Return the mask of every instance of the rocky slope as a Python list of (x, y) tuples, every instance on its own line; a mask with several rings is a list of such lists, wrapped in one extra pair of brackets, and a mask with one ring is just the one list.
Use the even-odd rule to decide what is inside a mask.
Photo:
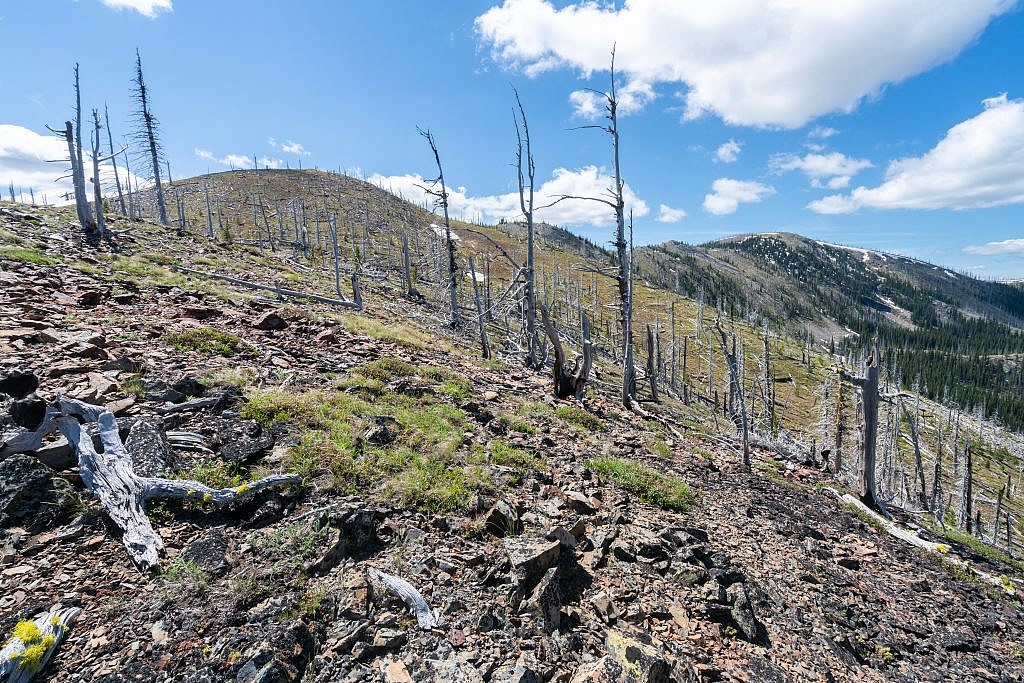
[[(324, 304), (284, 304), (229, 285), (180, 276), (137, 256), (142, 249), (170, 254), (194, 244), (135, 226), (119, 238), (117, 257), (81, 244), (74, 229), (59, 217), (17, 212), (0, 217), (6, 234), (32, 238), (0, 252), (0, 431), (37, 422), (43, 403), (64, 394), (112, 408), (139, 470), (235, 486), (269, 471), (299, 471), (305, 484), (220, 510), (201, 503), (156, 505), (148, 510), (168, 548), (159, 575), (139, 574), (60, 443), (0, 460), (0, 632), (56, 603), (83, 608), (69, 638), (38, 679), (55, 681), (715, 681), (1014, 681), (1024, 676), (1024, 617), (1020, 601), (887, 535), (842, 506), (828, 488), (842, 486), (817, 470), (756, 451), (753, 472), (743, 472), (731, 445), (666, 401), (650, 421), (622, 411), (600, 381), (583, 409), (549, 397), (547, 375), (476, 359), (473, 351), (435, 325), (428, 305), (404, 302), (386, 280), (367, 288), (368, 311), (342, 315)], [(380, 585), (371, 569), (403, 578), (418, 590), (432, 611), (426, 628)], [(994, 575), (1017, 572), (955, 544), (949, 551)]]

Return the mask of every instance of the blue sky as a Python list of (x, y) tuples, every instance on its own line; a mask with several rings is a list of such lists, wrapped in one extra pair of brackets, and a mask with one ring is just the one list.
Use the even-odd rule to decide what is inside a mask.
[[(514, 214), (512, 86), (518, 87), (531, 125), (539, 180), (551, 193), (595, 191), (603, 185), (610, 161), (609, 141), (599, 131), (571, 131), (596, 110), (583, 88), (607, 88), (607, 52), (617, 42), (621, 95), (622, 166), (636, 215), (636, 242), (703, 241), (735, 233), (789, 230), (831, 241), (903, 253), (991, 277), (1024, 277), (1024, 14), (1012, 0), (808, 2), (803, 9), (772, 1), (724, 0), (718, 3), (641, 0), (598, 7), (535, 0), (435, 3), (383, 0), (370, 3), (165, 0), (3, 0), (0, 4), (0, 52), (8, 81), (0, 108), (0, 182), (54, 193), (55, 167), (36, 163), (54, 149), (43, 125), (59, 125), (71, 115), (71, 66), (80, 62), (85, 107), (109, 105), (115, 137), (127, 133), (134, 48), (139, 46), (173, 175), (179, 177), (250, 163), (253, 154), (274, 165), (352, 169), (413, 197), (418, 176), (432, 176), (431, 157), (415, 126), (429, 127), (437, 137), (458, 213), (491, 221)], [(610, 215), (594, 204), (560, 206), (547, 216), (599, 241), (610, 237)]]

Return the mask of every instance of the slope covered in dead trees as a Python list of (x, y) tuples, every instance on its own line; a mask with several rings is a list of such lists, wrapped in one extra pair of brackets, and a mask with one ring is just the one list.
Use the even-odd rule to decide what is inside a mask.
[[(411, 218), (409, 238), (421, 299), (409, 299), (399, 232), (389, 220), (360, 231), (344, 221), (353, 260), (337, 266), (362, 273), (362, 309), (287, 297), (172, 266), (333, 298), (336, 272), (326, 234), (312, 262), (297, 246), (261, 246), (236, 229), (232, 241), (201, 240), (202, 222), (180, 241), (164, 227), (112, 218), (117, 251), (86, 244), (67, 212), (6, 205), (0, 217), (0, 426), (5, 446), (38, 427), (60, 396), (108, 408), (135, 474), (238, 492), (269, 476), (295, 476), (300, 483), (218, 505), (201, 495), (153, 502), (143, 511), (165, 546), (158, 573), (139, 573), (101, 502), (92, 496), (74, 447), (54, 435), (32, 449), (12, 448), (0, 459), (0, 632), (31, 634), (22, 623), (54, 608), (82, 610), (37, 680), (431, 681), (1018, 680), (1024, 666), (1024, 619), (1016, 596), (1021, 567), (971, 537), (945, 538), (925, 524), (930, 515), (898, 516), (899, 524), (942, 548), (930, 553), (894, 537), (834, 497), (845, 481), (820, 470), (838, 441), (840, 472), (855, 473), (853, 389), (820, 391), (833, 362), (754, 326), (715, 318), (715, 308), (637, 285), (637, 315), (675, 343), (651, 366), (663, 389), (659, 404), (641, 392), (649, 419), (621, 407), (614, 352), (600, 312), (612, 282), (593, 287), (566, 266), (582, 257), (549, 246), (537, 278), (569, 348), (579, 348), (572, 310), (594, 311), (593, 371), (582, 401), (553, 398), (551, 369), (525, 369), (502, 333), (516, 317), (492, 305), (496, 358), (483, 361), (474, 331), (450, 332), (443, 282), (434, 280), (429, 223)], [(951, 493), (965, 467), (955, 444), (970, 441), (977, 487), (989, 487), (1017, 462), (993, 444), (1011, 436), (963, 416), (958, 437), (946, 433), (945, 412), (925, 401), (915, 430), (929, 465), (945, 434), (947, 463), (935, 480)], [(884, 402), (880, 410), (879, 491), (889, 501), (912, 492), (910, 428)], [(464, 230), (459, 250), (493, 257), (490, 301), (500, 301), (502, 265), (486, 239)], [(732, 420), (752, 406), (749, 471)], [(1016, 520), (1021, 502), (1011, 483), (994, 518)], [(513, 242), (495, 230), (487, 235), (511, 251)]]

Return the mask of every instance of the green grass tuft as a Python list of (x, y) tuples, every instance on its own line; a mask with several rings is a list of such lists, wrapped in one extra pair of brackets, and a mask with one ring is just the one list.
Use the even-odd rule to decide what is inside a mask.
[(233, 356), (242, 346), (241, 340), (235, 335), (208, 327), (199, 327), (168, 335), (164, 338), (177, 350), (183, 352), (194, 352), (209, 356), (220, 355), (227, 357)]
[(695, 494), (685, 482), (658, 472), (651, 468), (638, 463), (622, 459), (604, 457), (588, 460), (586, 465), (596, 471), (603, 477), (613, 482), (627, 491), (634, 494), (642, 501), (668, 509), (682, 511), (688, 509), (695, 500)]
[(55, 258), (47, 255), (36, 249), (32, 249), (16, 247), (6, 247), (0, 247), (0, 259), (26, 262), (41, 265), (53, 265), (59, 261)]
[(600, 419), (583, 409), (575, 406), (564, 405), (556, 408), (555, 413), (558, 417), (564, 421), (586, 430), (597, 432), (605, 431), (605, 426)]

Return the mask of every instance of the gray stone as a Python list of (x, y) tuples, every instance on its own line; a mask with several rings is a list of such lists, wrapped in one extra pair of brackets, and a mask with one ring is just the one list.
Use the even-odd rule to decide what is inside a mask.
[(162, 429), (155, 424), (146, 420), (136, 420), (132, 425), (124, 444), (127, 451), (132, 458), (135, 473), (140, 476), (155, 477), (173, 471), (177, 464), (167, 438)]

